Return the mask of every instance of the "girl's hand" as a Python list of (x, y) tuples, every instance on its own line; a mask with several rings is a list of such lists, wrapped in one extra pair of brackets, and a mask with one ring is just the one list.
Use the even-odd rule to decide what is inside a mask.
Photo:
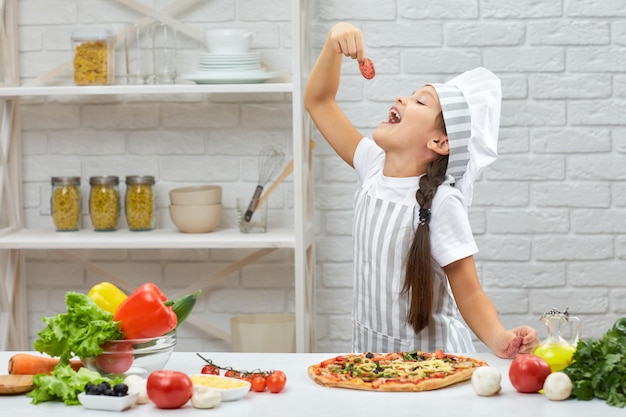
[(494, 351), (496, 355), (502, 358), (513, 358), (518, 354), (526, 354), (531, 353), (534, 348), (538, 343), (538, 336), (536, 330), (528, 326), (520, 326), (503, 333), (498, 337)]
[(327, 40), (336, 53), (340, 53), (353, 59), (357, 59), (360, 64), (365, 57), (363, 45), (363, 39), (361, 30), (349, 23), (341, 22), (331, 28), (330, 32)]

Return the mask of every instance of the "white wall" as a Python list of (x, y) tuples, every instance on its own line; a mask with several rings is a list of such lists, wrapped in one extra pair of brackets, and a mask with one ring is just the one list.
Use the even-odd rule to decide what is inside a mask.
[[(486, 170), (476, 189), (470, 216), (480, 251), (477, 257), (480, 278), (508, 327), (526, 323), (540, 327), (539, 314), (552, 307), (566, 308), (582, 318), (585, 337), (599, 337), (616, 318), (626, 315), (626, 238), (626, 165), (623, 160), (626, 149), (626, 5), (620, 0), (440, 0), (436, 2), (423, 0), (312, 0), (311, 30), (315, 57), (332, 23), (348, 19), (363, 29), (368, 54), (376, 64), (377, 76), (371, 82), (361, 79), (356, 64), (346, 61), (340, 94), (342, 106), (361, 131), (368, 135), (385, 116), (396, 95), (408, 93), (426, 82), (442, 81), (480, 64), (501, 76), (504, 94), (498, 161)], [(289, 97), (277, 96), (246, 97), (242, 103), (232, 96), (173, 97), (158, 103), (144, 97), (106, 97), (87, 103), (51, 98), (44, 107), (39, 99), (28, 100), (23, 104), (24, 171), (26, 216), (28, 226), (51, 225), (48, 205), (50, 175), (99, 175), (156, 174), (162, 209), (167, 206), (167, 189), (192, 182), (218, 182), (225, 187), (225, 199), (233, 210), (235, 196), (255, 184), (258, 142), (289, 146)], [(318, 136), (315, 152), (318, 301), (318, 351), (345, 351), (349, 349), (351, 298), (351, 207), (355, 175)], [(76, 25), (114, 25), (139, 17), (113, 1), (61, 0), (19, 0), (22, 75), (27, 80), (69, 59), (69, 34)], [(248, 312), (293, 311), (291, 253), (282, 251), (231, 276), (201, 298), (196, 311), (213, 324), (228, 331), (228, 316)], [(200, 29), (232, 21), (255, 30), (255, 46), (274, 67), (288, 68), (290, 40), (288, 0), (210, 0), (179, 15), (181, 19)], [(100, 265), (138, 283), (151, 280), (172, 291), (242, 255), (228, 250), (154, 251), (120, 250), (84, 252)], [(49, 251), (28, 251), (27, 263), (30, 330), (31, 341), (42, 326), (40, 316), (63, 311), (65, 290), (86, 290), (101, 279)], [(204, 351), (228, 349), (224, 344), (186, 327), (178, 350)], [(287, 222), (291, 184), (287, 183), (270, 203), (272, 222)], [(188, 40), (183, 45), (181, 68), (191, 65), (200, 45)], [(172, 1), (145, 1), (163, 6)], [(167, 213), (162, 210), (161, 221), (167, 223)]]

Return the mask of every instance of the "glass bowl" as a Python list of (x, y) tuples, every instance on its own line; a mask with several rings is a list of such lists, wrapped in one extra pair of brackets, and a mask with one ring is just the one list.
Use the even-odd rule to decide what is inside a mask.
[(83, 358), (82, 362), (84, 366), (91, 370), (99, 372), (102, 375), (134, 374), (146, 377), (150, 373), (156, 370), (163, 369), (170, 357), (176, 345), (176, 332), (171, 332), (163, 336), (152, 338), (114, 340), (106, 342), (102, 345), (103, 351), (101, 354), (95, 357)]

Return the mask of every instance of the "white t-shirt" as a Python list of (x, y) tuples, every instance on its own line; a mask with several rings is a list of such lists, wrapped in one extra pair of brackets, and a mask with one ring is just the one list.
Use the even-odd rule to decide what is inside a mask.
[[(431, 210), (430, 229), (431, 249), (433, 258), (441, 268), (453, 262), (474, 254), (478, 252), (469, 221), (465, 200), (461, 192), (452, 186), (454, 179), (450, 176), (439, 187), (433, 199)], [(363, 138), (356, 149), (353, 162), (360, 186), (371, 178), (375, 177), (371, 187), (367, 192), (373, 197), (400, 203), (404, 201), (408, 196), (414, 196), (419, 186), (419, 177), (408, 177), (400, 178), (383, 176), (382, 171), (384, 160), (384, 152), (371, 138)], [(419, 216), (415, 215), (414, 230), (419, 222)], [(413, 197), (416, 213), (419, 208), (416, 201)]]

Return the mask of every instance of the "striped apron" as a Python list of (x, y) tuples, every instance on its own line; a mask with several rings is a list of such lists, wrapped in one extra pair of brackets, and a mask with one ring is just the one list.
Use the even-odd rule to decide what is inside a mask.
[(435, 275), (433, 282), (433, 313), (429, 326), (416, 334), (413, 329), (406, 321), (409, 300), (407, 294), (401, 294), (405, 274), (406, 256), (414, 235), (414, 222), (419, 208), (413, 195), (408, 195), (403, 202), (393, 202), (372, 197), (367, 193), (368, 185), (376, 178), (370, 178), (356, 193), (353, 231), (354, 261), (354, 292), (352, 348), (354, 352), (396, 352), (417, 350), (432, 352), (439, 348), (446, 352), (465, 353), (475, 352), (469, 329), (458, 319), (459, 313), (445, 274), (438, 265), (434, 264)]

